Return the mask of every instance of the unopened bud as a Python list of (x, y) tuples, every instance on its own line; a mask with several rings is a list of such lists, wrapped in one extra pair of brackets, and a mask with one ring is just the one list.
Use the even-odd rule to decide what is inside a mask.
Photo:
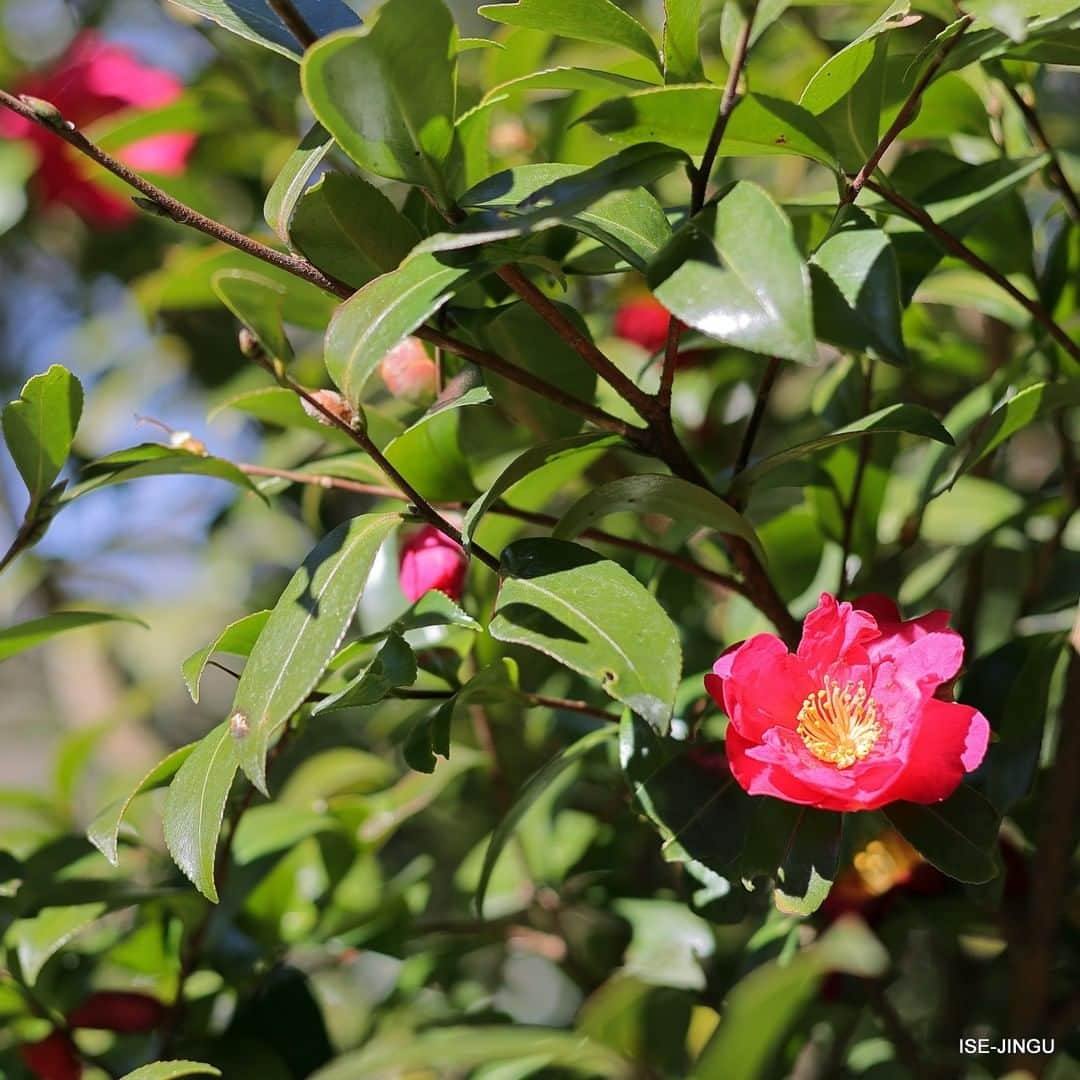
[(204, 457), (209, 456), (209, 451), (205, 444), (190, 433), (185, 431), (173, 431), (169, 438), (169, 444), (171, 448), (185, 451), (194, 455)]
[(39, 121), (53, 128), (64, 128), (68, 130), (74, 130), (75, 124), (65, 120), (59, 109), (51, 102), (26, 94), (19, 95), (19, 100), (31, 110)]
[(140, 209), (152, 215), (170, 220), (175, 220), (173, 214), (165, 207), (151, 199), (140, 196), (132, 196), (132, 202)]
[(351, 405), (336, 391), (327, 388), (308, 392), (307, 397), (301, 397), (301, 404), (306, 414), (314, 420), (326, 426), (334, 426), (331, 416), (350, 427), (357, 426), (358, 415)]
[(393, 396), (414, 403), (428, 400), (435, 394), (437, 387), (437, 369), (420, 340), (414, 337), (408, 337), (385, 355), (380, 364), (380, 372), (382, 379)]
[(256, 337), (247, 327), (242, 327), (238, 334), (238, 342), (241, 353), (246, 357), (250, 359), (262, 359), (266, 354), (261, 344)]

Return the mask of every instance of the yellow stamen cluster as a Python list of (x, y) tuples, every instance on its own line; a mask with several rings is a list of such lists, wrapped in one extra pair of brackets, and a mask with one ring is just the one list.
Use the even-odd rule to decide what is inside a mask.
[(840, 684), (825, 675), (823, 688), (807, 696), (799, 711), (797, 732), (806, 746), (815, 757), (844, 769), (867, 757), (882, 734), (877, 703), (870, 697), (864, 682)]

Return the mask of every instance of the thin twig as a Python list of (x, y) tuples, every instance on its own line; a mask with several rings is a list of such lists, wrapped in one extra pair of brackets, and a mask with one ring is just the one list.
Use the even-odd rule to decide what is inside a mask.
[(308, 48), (317, 41), (317, 36), (290, 0), (267, 0), (268, 5), (278, 16), (304, 49)]
[[(847, 566), (854, 536), (855, 525), (862, 487), (871, 452), (871, 438), (865, 435), (859, 441), (858, 455), (848, 504), (844, 509), (842, 537), (842, 552), (837, 593), (837, 598), (842, 599), (848, 584)], [(868, 415), (871, 411), (873, 389), (872, 385), (873, 371), (873, 360), (868, 360), (864, 380), (862, 407), (863, 415)]]
[(759, 385), (753, 410), (748, 420), (734, 467), (733, 479), (745, 470), (748, 466), (760, 426), (764, 417), (771, 392), (780, 369), (781, 361), (779, 357), (771, 357)]
[(841, 208), (854, 202), (875, 171), (882, 157), (902, 132), (916, 117), (923, 95), (947, 58), (960, 41), (971, 23), (973, 16), (965, 15), (961, 24), (953, 35), (933, 58), (917, 82), (887, 131), (882, 137), (867, 161), (851, 181), (840, 202)]
[[(600, 718), (610, 722), (618, 722), (618, 715), (603, 708), (578, 699), (570, 699), (534, 693), (522, 693), (518, 696), (531, 706), (575, 712)], [(403, 700), (446, 700), (453, 696), (453, 691), (400, 688), (392, 691), (390, 696)], [(481, 741), (487, 742), (487, 737), (483, 736)]]
[[(581, 534), (583, 538), (657, 558), (690, 574), (724, 589), (745, 595), (747, 591), (744, 583), (733, 577), (710, 569), (690, 559), (652, 544), (590, 528)], [(403, 500), (407, 497), (395, 488), (364, 483), (341, 478), (240, 462), (237, 467), (248, 475), (283, 479), (291, 482), (329, 489), (337, 489), (360, 495)], [(554, 527), (559, 519), (552, 515), (521, 509), (499, 502), (490, 507), (488, 512), (545, 527)], [(432, 505), (440, 509), (461, 510), (463, 504), (437, 502)]]
[(999, 78), (1010, 97), (1022, 115), (1035, 143), (1050, 157), (1050, 163), (1047, 171), (1050, 179), (1063, 196), (1068, 212), (1074, 222), (1080, 222), (1080, 198), (1070, 183), (1063, 169), (1059, 155), (1050, 141), (1034, 106), (1010, 80), (1003, 70)]
[(1080, 345), (1070, 337), (1039, 302), (1028, 297), (1013, 285), (1007, 278), (939, 224), (922, 208), (911, 202), (894, 190), (868, 179), (865, 186), (893, 205), (922, 227), (924, 231), (934, 239), (951, 254), (990, 279), (1018, 303), (1075, 359), (1080, 361)]

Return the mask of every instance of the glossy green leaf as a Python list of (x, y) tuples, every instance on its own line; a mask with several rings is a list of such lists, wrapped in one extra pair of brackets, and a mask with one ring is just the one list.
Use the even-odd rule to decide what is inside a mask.
[(217, 652), (223, 652), (238, 656), (248, 657), (270, 614), (270, 610), (263, 610), (243, 617), (226, 626), (213, 641), (187, 658), (182, 665), (183, 678), (193, 702), (198, 703), (201, 679), (210, 658)]
[(446, 204), (447, 168), (455, 143), (454, 114), (456, 94), (455, 83), (454, 24), (443, 0), (387, 0), (362, 30), (338, 33), (308, 50), (301, 68), (302, 89), (315, 115), (340, 146), (359, 165), (377, 175), (426, 187)]
[(67, 460), (82, 412), (83, 393), (80, 381), (61, 365), (52, 365), (45, 373), (33, 376), (24, 386), (19, 398), (4, 406), (0, 419), (7, 448), (27, 488), (31, 500), (26, 519), (31, 520), (37, 508), (54, 483)]
[[(745, 25), (746, 16), (740, 4), (725, 4), (721, 12), (720, 29), (721, 48), (725, 59), (730, 63), (735, 53), (738, 41)], [(755, 6), (753, 24), (748, 40), (749, 48), (753, 47), (764, 32), (777, 21), (790, 5), (790, 0), (760, 0)]]
[[(577, 351), (565, 342), (540, 314), (523, 302), (508, 307), (484, 329), (485, 344), (516, 367), (554, 383), (580, 401), (592, 403), (597, 385), (597, 373), (586, 364)], [(581, 416), (500, 375), (485, 371), (484, 378), (494, 400), (508, 417), (542, 439), (559, 439), (581, 431)], [(562, 308), (564, 315), (587, 333), (576, 311)]]
[(505, 100), (527, 90), (547, 90), (592, 91), (619, 93), (656, 86), (655, 82), (647, 81), (614, 72), (589, 68), (566, 66), (556, 66), (522, 75), (494, 86), (483, 96), (482, 105)]
[(110, 622), (126, 622), (148, 628), (146, 623), (132, 615), (96, 612), (74, 611), (61, 611), (0, 629), (0, 661), (37, 646), (60, 634), (87, 626)]
[(230, 462), (210, 456), (148, 442), (95, 460), (85, 467), (82, 480), (65, 492), (62, 502), (68, 502), (89, 493), (107, 487), (141, 478), (168, 475), (197, 475), (223, 480), (248, 491), (258, 493), (258, 490), (248, 476)]
[(386, 354), (421, 325), (477, 273), (467, 265), (448, 265), (429, 253), (408, 258), (399, 268), (370, 282), (341, 306), (331, 322), (326, 338), (325, 351), (327, 370), (346, 399), (355, 404), (361, 401), (366, 382)]
[(256, 642), (239, 683), (232, 710), (236, 758), (246, 775), (261, 791), (266, 792), (265, 758), (273, 739), (314, 689), (342, 640), (360, 598), (379, 548), (401, 520), (398, 514), (365, 515), (339, 525), (313, 549), (280, 596)]
[(118, 865), (118, 837), (123, 820), (132, 802), (138, 795), (164, 787), (170, 782), (196, 747), (194, 743), (176, 749), (150, 770), (131, 791), (128, 795), (105, 808), (87, 827), (87, 837), (112, 865)]
[(842, 168), (856, 173), (870, 158), (878, 141), (889, 41), (888, 32), (909, 25), (918, 18), (909, 17), (910, 5), (907, 0), (897, 0), (871, 26), (827, 61), (813, 76), (798, 103), (817, 117), (829, 134)]
[(222, 270), (213, 276), (212, 283), (214, 290), (225, 305), (233, 314), (254, 336), (267, 355), (287, 363), (293, 359), (293, 350), (284, 329), (282, 318), (282, 307), (286, 290), (267, 278), (252, 272), (236, 270)]
[(291, 225), (294, 213), (310, 181), (333, 144), (332, 136), (320, 125), (314, 124), (288, 158), (269, 189), (263, 207), (264, 219), (282, 241), (289, 242)]
[(238, 823), (232, 842), (233, 857), (238, 865), (245, 865), (264, 857), (293, 847), (309, 837), (333, 827), (333, 822), (326, 814), (285, 804), (270, 803), (248, 809)]
[(629, 707), (660, 731), (667, 727), (682, 666), (680, 645), (674, 625), (653, 596), (622, 567), (578, 545), (551, 539), (524, 539), (511, 545), (502, 552), (502, 582), (489, 633), (498, 640), (538, 650), (600, 685), (609, 695)]
[(664, 6), (665, 12), (663, 44), (663, 64), (666, 83), (704, 82), (704, 72), (701, 60), (700, 33), (702, 14), (702, 0), (665, 0)]
[(218, 898), (215, 876), (216, 854), (225, 808), (238, 768), (235, 740), (229, 722), (219, 725), (195, 745), (170, 783), (163, 816), (165, 842), (175, 863), (205, 897), (216, 903)]
[(396, 1072), (428, 1068), (435, 1061), (441, 1069), (462, 1072), (480, 1067), (528, 1060), (538, 1068), (566, 1070), (599, 1080), (630, 1080), (633, 1068), (615, 1052), (575, 1032), (525, 1025), (474, 1025), (438, 1026), (396, 1037), (375, 1038), (363, 1048), (350, 1052), (316, 1072), (310, 1080), (387, 1080)]
[(646, 29), (635, 19), (610, 0), (518, 0), (510, 3), (491, 3), (479, 7), (480, 14), (497, 22), (519, 27), (541, 30), (547, 33), (599, 44), (620, 46), (643, 56), (660, 69), (661, 61), (655, 44)]
[(963, 783), (947, 800), (926, 806), (901, 801), (886, 806), (883, 811), (895, 827), (927, 860), (948, 876), (966, 883), (979, 884), (993, 879), (999, 872), (997, 853), (1000, 816), (989, 802), (972, 787)]
[(869, 433), (903, 432), (934, 440), (945, 445), (953, 445), (952, 436), (929, 411), (921, 406), (906, 404), (887, 406), (829, 434), (769, 456), (753, 464), (735, 479), (729, 494), (745, 494), (765, 475), (772, 470), (815, 453), (823, 451)]
[(703, 990), (706, 985), (706, 976), (701, 964), (715, 952), (715, 937), (709, 923), (691, 911), (683, 903), (664, 899), (621, 899), (615, 902), (615, 911), (632, 925), (632, 937), (626, 951), (622, 972), (652, 985), (687, 990)]
[(185, 1077), (198, 1076), (221, 1076), (221, 1071), (212, 1065), (186, 1060), (174, 1060), (170, 1061), (161, 1061), (143, 1066), (125, 1075), (121, 1080), (180, 1080)]
[(48, 960), (77, 935), (85, 930), (107, 911), (106, 903), (90, 903), (60, 907), (47, 907), (34, 916), (17, 920), (8, 928), (4, 941), (17, 955), (23, 979), (32, 987)]
[(485, 895), (496, 864), (505, 846), (512, 836), (522, 817), (558, 776), (596, 747), (614, 738), (618, 729), (612, 725), (594, 730), (563, 749), (549, 760), (526, 781), (508, 813), (501, 819), (491, 837), (486, 850), (474, 901), (477, 912), (483, 912)]
[(386, 446), (384, 451), (388, 460), (405, 475), (422, 496), (435, 499), (471, 500), (477, 493), (467, 457), (461, 446), (460, 430), (463, 409), (490, 404), (491, 395), (486, 387), (474, 387), (452, 401), (436, 405), (408, 429)]
[(318, 436), (329, 443), (354, 448), (356, 444), (348, 434), (320, 423), (306, 413), (297, 394), (288, 388), (279, 386), (261, 386), (256, 389), (234, 394), (218, 402), (209, 412), (208, 419), (211, 423), (228, 410), (234, 409), (267, 424), (286, 429), (299, 429)]
[(639, 474), (620, 478), (592, 489), (566, 512), (553, 532), (554, 538), (573, 540), (606, 516), (617, 513), (631, 513), (640, 518), (650, 514), (661, 514), (682, 525), (699, 526), (745, 540), (763, 560), (764, 552), (753, 528), (745, 518), (720, 497), (705, 489), (680, 478), (664, 474)]
[(481, 624), (444, 593), (437, 590), (427, 592), (386, 629), (375, 634), (368, 635), (367, 640), (377, 640), (390, 634), (403, 635), (415, 630), (443, 626), (480, 632), (482, 628)]
[[(172, 0), (170, 1), (218, 23), (225, 28), (247, 39), (281, 54), (295, 59), (301, 55), (303, 49), (265, 0)], [(292, 0), (302, 18), (320, 36), (357, 24), (360, 20), (353, 9), (342, 0)]]
[(902, 314), (899, 266), (888, 236), (865, 215), (856, 209), (833, 231), (811, 256), (810, 263), (815, 328), (818, 338), (846, 349), (868, 352), (892, 363), (904, 363), (907, 358), (901, 327)]
[(413, 224), (401, 214), (380, 190), (361, 177), (338, 173), (328, 173), (299, 200), (289, 231), (291, 243), (314, 264), (328, 274), (357, 288), (396, 268), (421, 239)]
[(716, 340), (767, 355), (808, 363), (816, 359), (809, 272), (795, 244), (790, 220), (762, 189), (747, 181), (740, 181), (717, 203), (687, 222), (649, 267), (648, 280), (657, 298), (678, 318)]
[(728, 995), (722, 1021), (691, 1070), (690, 1080), (755, 1080), (766, 1075), (768, 1067), (793, 1022), (812, 1001), (826, 972), (837, 971), (866, 978), (881, 977), (889, 967), (889, 953), (860, 919), (848, 917), (837, 921), (822, 938), (788, 960), (772, 960), (742, 978)]
[[(657, 140), (695, 156), (703, 155), (714, 125), (722, 95), (722, 88), (709, 86), (672, 86), (640, 91), (602, 104), (582, 118), (591, 128), (622, 143), (634, 144)], [(836, 162), (829, 135), (818, 119), (798, 104), (752, 93), (744, 97), (732, 113), (719, 148), (719, 157), (791, 154), (808, 157), (832, 168)]]
[(370, 706), (383, 700), (398, 688), (411, 686), (416, 680), (418, 671), (416, 658), (411, 648), (399, 634), (390, 634), (368, 667), (348, 683), (344, 688), (319, 702), (312, 710), (312, 716), (338, 709)]
[(587, 432), (530, 448), (521, 454), (503, 470), (484, 494), (471, 505), (465, 515), (462, 528), (463, 536), (468, 547), (482, 518), (506, 493), (527, 476), (549, 464), (589, 452), (590, 460), (597, 453), (623, 443), (620, 436), (598, 432)]

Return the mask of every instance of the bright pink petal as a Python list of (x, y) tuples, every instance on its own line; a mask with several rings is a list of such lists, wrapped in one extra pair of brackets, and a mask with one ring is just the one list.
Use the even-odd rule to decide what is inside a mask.
[(399, 580), (402, 590), (408, 599), (414, 602), (431, 590), (439, 590), (456, 600), (462, 595), (467, 568), (467, 558), (462, 548), (432, 526), (425, 526), (404, 544), (401, 551)]
[(138, 170), (156, 173), (169, 176), (182, 174), (184, 170), (189, 156), (196, 142), (196, 136), (192, 134), (175, 133), (159, 135), (133, 143), (125, 147), (117, 156), (127, 164)]
[(730, 664), (723, 664), (730, 672), (724, 680), (723, 696), (726, 710), (733, 724), (749, 739), (756, 741), (767, 731), (775, 727), (794, 729), (800, 707), (814, 687), (801, 660), (789, 653), (782, 641), (770, 634), (759, 634), (745, 642), (730, 658)]
[(839, 660), (858, 660), (865, 656), (865, 646), (879, 634), (877, 624), (872, 615), (854, 609), (850, 603), (837, 601), (831, 594), (823, 593), (816, 608), (806, 617), (797, 655), (815, 675), (820, 675), (833, 663)]

